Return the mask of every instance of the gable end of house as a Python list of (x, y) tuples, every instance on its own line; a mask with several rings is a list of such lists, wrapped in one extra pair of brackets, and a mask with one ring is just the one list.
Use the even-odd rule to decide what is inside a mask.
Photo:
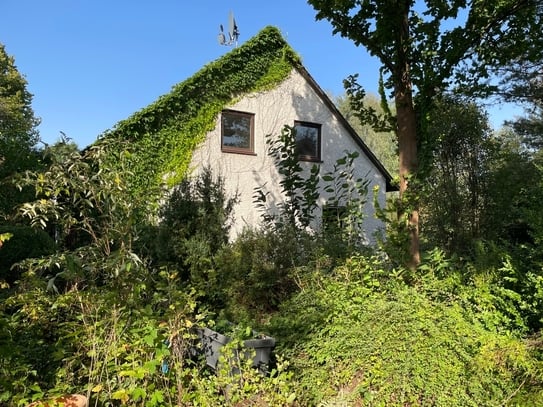
[(98, 143), (104, 140), (116, 151), (127, 149), (132, 155), (127, 167), (131, 174), (131, 190), (136, 195), (149, 196), (149, 191), (153, 191), (164, 182), (167, 173), (170, 185), (176, 184), (188, 174), (193, 153), (204, 140), (207, 134), (213, 130), (222, 111), (245, 95), (272, 90), (287, 79), (294, 68), (305, 78), (323, 102), (345, 128), (356, 143), (386, 180), (386, 190), (393, 190), (391, 176), (342, 115), (337, 108), (303, 66), (299, 57), (282, 36), (276, 27), (268, 26), (243, 44), (205, 66), (191, 77), (175, 85), (169, 93), (160, 97), (153, 103), (123, 120), (99, 137)]

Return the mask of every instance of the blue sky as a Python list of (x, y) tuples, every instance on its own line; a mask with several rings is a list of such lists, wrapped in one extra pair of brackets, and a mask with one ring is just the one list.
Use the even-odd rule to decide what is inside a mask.
[[(62, 131), (82, 148), (91, 143), (101, 133), (169, 91), (175, 85), (196, 73), (201, 67), (227, 53), (232, 48), (218, 44), (219, 25), (228, 26), (228, 14), (233, 11), (240, 33), (239, 44), (243, 43), (269, 24), (278, 27), (288, 42), (301, 57), (304, 65), (324, 90), (336, 96), (344, 94), (343, 81), (350, 74), (359, 73), (360, 82), (368, 92), (376, 92), (379, 65), (377, 60), (368, 56), (364, 49), (355, 47), (351, 41), (332, 34), (332, 26), (326, 21), (315, 21), (315, 10), (303, 0), (277, 0), (273, 1), (245, 0), (155, 0), (0, 0), (0, 43), (5, 45), (7, 53), (14, 57), (18, 70), (27, 78), (29, 91), (34, 94), (33, 109), (42, 122), (39, 128), (42, 139), (49, 143), (57, 141)], [(514, 115), (510, 109), (495, 108), (490, 112), (492, 124), (497, 125)]]

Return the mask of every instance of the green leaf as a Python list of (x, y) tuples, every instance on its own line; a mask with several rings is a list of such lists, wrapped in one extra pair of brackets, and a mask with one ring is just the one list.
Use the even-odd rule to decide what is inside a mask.
[(144, 400), (147, 394), (145, 389), (140, 387), (136, 387), (132, 392), (132, 397), (134, 401)]
[(121, 389), (112, 393), (111, 398), (114, 400), (120, 400), (125, 403), (125, 402), (129, 400), (129, 396), (126, 389)]
[(150, 405), (154, 406), (158, 405), (164, 401), (164, 397), (162, 391), (158, 390), (155, 390), (151, 396)]

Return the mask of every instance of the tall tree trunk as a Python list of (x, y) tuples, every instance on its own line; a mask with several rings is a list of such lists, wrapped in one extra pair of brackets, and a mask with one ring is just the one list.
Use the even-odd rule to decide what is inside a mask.
[[(401, 22), (398, 26), (396, 47), (397, 57), (397, 64), (394, 74), (394, 91), (397, 120), (397, 132), (399, 152), (400, 199), (404, 198), (405, 194), (409, 187), (409, 177), (415, 173), (418, 167), (417, 146), (417, 135), (416, 116), (413, 102), (412, 85), (410, 74), (409, 58), (407, 52), (409, 45), (409, 13), (410, 1), (401, 0), (400, 5), (403, 9), (401, 17)], [(419, 233), (419, 219), (418, 204), (414, 202), (409, 202), (408, 222), (410, 243), (409, 252), (410, 257), (407, 265), (413, 270), (420, 262)], [(405, 216), (405, 210), (402, 205), (400, 216)]]
[[(399, 151), (400, 199), (404, 198), (405, 194), (409, 187), (409, 176), (414, 174), (418, 168), (417, 153), (417, 137), (416, 120), (411, 91), (409, 88), (397, 88), (395, 95), (395, 101), (397, 112), (397, 128)], [(409, 251), (410, 257), (408, 265), (411, 268), (415, 268), (420, 262), (419, 237), (419, 219), (418, 206), (411, 207), (411, 201), (408, 215), (410, 246)], [(398, 215), (405, 216), (404, 208)]]

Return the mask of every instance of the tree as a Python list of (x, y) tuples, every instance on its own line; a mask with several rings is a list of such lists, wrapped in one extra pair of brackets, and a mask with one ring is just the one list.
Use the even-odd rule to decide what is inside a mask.
[(183, 282), (190, 282), (199, 292), (204, 293), (208, 296), (208, 300), (217, 293), (213, 290), (217, 285), (217, 275), (215, 271), (214, 257), (229, 241), (234, 209), (239, 200), (237, 194), (230, 197), (226, 195), (223, 176), (214, 176), (211, 167), (205, 167), (202, 172), (195, 176), (186, 178), (169, 192), (163, 206), (159, 210), (160, 221), (157, 228), (152, 228), (150, 236), (156, 235), (148, 244), (149, 256), (160, 266), (170, 266), (178, 271)]
[(523, 61), (519, 63), (515, 63), (508, 67), (503, 83), (504, 87), (502, 93), (506, 100), (523, 104), (526, 108), (526, 116), (508, 123), (518, 134), (522, 136), (524, 146), (533, 151), (543, 147), (543, 58), (535, 63)]
[[(385, 79), (384, 87), (391, 91), (395, 102), (396, 114), (393, 123), (397, 135), (399, 151), (400, 198), (403, 204), (398, 214), (407, 218), (410, 241), (410, 260), (408, 265), (413, 268), (420, 262), (419, 243), (419, 214), (416, 199), (406, 206), (406, 199), (414, 196), (413, 180), (417, 172), (419, 160), (418, 146), (425, 136), (425, 114), (433, 102), (433, 98), (441, 91), (452, 88), (475, 95), (487, 95), (497, 88), (487, 81), (498, 69), (516, 60), (536, 60), (543, 44), (543, 36), (540, 28), (543, 11), (539, 0), (468, 1), (464, 0), (426, 0), (422, 3), (409, 0), (308, 0), (316, 11), (317, 20), (327, 19), (333, 25), (333, 33), (349, 38), (358, 46), (363, 45), (371, 55), (379, 58), (382, 65), (381, 72)], [(356, 76), (346, 84), (356, 91)]]
[(541, 165), (541, 159), (527, 150), (523, 144), (523, 137), (515, 132), (512, 128), (504, 127), (495, 136), (499, 146), (492, 160), (486, 195), (487, 205), (482, 222), (482, 234), (487, 240), (500, 241), (510, 247), (537, 243), (537, 234), (543, 231), (541, 219), (543, 208), (541, 204), (543, 195)]
[[(352, 107), (352, 100), (348, 95), (335, 97), (335, 103), (342, 114), (357, 133), (390, 172), (397, 172), (398, 166), (397, 146), (395, 140), (395, 134), (391, 131), (377, 131), (370, 125), (361, 120)], [(381, 107), (381, 103), (377, 95), (367, 94), (363, 102), (365, 106), (369, 106), (381, 114), (386, 114)]]
[(428, 114), (428, 134), (432, 139), (427, 141), (434, 148), (421, 157), (421, 165), (426, 171), (421, 187), (421, 229), (430, 241), (430, 247), (434, 247), (436, 242), (450, 253), (465, 254), (474, 240), (481, 237), (481, 224), (486, 205), (487, 186), (492, 165), (496, 155), (496, 143), (493, 139), (487, 116), (477, 105), (458, 98), (445, 97), (437, 99), (432, 110)]
[(35, 200), (20, 205), (19, 216), (29, 220), (31, 226), (49, 231), (54, 234), (57, 245), (56, 253), (37, 259), (28, 259), (18, 264), (22, 269), (40, 275), (53, 275), (48, 284), (54, 289), (55, 281), (63, 281), (64, 287), (73, 288), (79, 285), (94, 286), (110, 282), (119, 289), (130, 289), (140, 279), (141, 261), (133, 250), (133, 242), (137, 237), (138, 220), (136, 214), (138, 208), (143, 207), (138, 200), (130, 199), (125, 181), (127, 177), (126, 162), (127, 158), (126, 147), (117, 152), (117, 169), (109, 168), (107, 159), (111, 158), (107, 142), (92, 146), (80, 153), (75, 144), (64, 139), (54, 145), (46, 147), (43, 153), (48, 166), (38, 171), (27, 171), (18, 178), (18, 187), (31, 186), (35, 192)]
[(7, 183), (6, 178), (14, 174), (28, 169), (35, 168), (38, 158), (34, 149), (39, 137), (37, 129), (40, 120), (35, 117), (31, 106), (32, 100), (32, 94), (28, 92), (26, 79), (18, 72), (13, 57), (7, 55), (4, 45), (0, 44), (0, 183), (2, 190), (0, 197), (0, 216), (4, 215), (12, 210), (14, 205), (21, 201), (14, 187)]

